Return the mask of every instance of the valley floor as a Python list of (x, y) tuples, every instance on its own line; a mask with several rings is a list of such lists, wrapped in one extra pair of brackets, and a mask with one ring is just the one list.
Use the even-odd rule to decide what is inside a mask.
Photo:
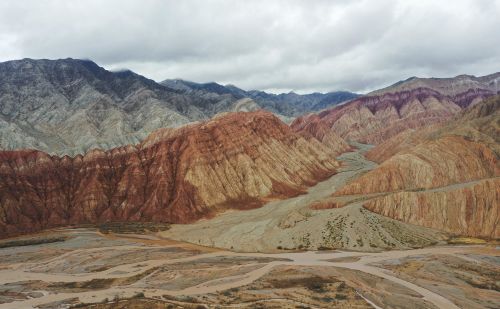
[(438, 231), (397, 221), (371, 212), (361, 207), (362, 202), (368, 196), (351, 196), (335, 198), (337, 203), (342, 204), (342, 208), (315, 210), (310, 207), (314, 202), (327, 198), (349, 181), (376, 167), (375, 163), (366, 159), (363, 155), (372, 146), (356, 143), (357, 151), (345, 153), (337, 158), (343, 165), (338, 173), (310, 188), (306, 194), (283, 200), (273, 201), (257, 209), (241, 211), (228, 211), (212, 219), (199, 221), (193, 224), (173, 225), (171, 229), (161, 233), (162, 237), (208, 246), (228, 249), (241, 252), (276, 252), (282, 249), (300, 249), (315, 250), (327, 248), (337, 248), (360, 251), (379, 251), (383, 249), (407, 249), (441, 243), (447, 236)]
[[(71, 306), (94, 308), (203, 308), (203, 306), (222, 308), (333, 308), (493, 308), (500, 303), (500, 288), (498, 284), (500, 276), (500, 252), (496, 246), (438, 246), (420, 249), (377, 252), (325, 251), (286, 252), (277, 254), (263, 253), (240, 253), (204, 247), (162, 239), (152, 235), (103, 234), (91, 229), (75, 229), (48, 232), (38, 237), (64, 236), (65, 240), (50, 243), (0, 249), (0, 308), (67, 308)], [(93, 307), (81, 303), (94, 303)]]

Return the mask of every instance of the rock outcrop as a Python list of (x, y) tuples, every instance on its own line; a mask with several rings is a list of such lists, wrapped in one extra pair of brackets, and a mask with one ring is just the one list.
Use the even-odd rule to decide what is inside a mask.
[(124, 146), (107, 151), (93, 150), (84, 155), (58, 157), (34, 150), (10, 151), (0, 152), (0, 235), (5, 236), (62, 225), (111, 221), (139, 221), (190, 222), (205, 217), (209, 217), (224, 209), (258, 207), (268, 199), (300, 194), (309, 186), (333, 174), (338, 165), (334, 158), (338, 150), (313, 138), (306, 139), (270, 113), (261, 112), (231, 113), (217, 117), (211, 121), (187, 126), (176, 129), (164, 129), (151, 134), (144, 142), (135, 146)]
[(403, 190), (417, 190), (434, 188), (486, 178), (490, 178), (500, 174), (500, 166), (497, 157), (493, 151), (481, 143), (469, 141), (462, 137), (456, 136), (446, 136), (434, 141), (427, 141), (409, 149), (401, 151), (371, 171), (337, 191), (336, 195), (366, 194), (382, 192), (389, 192)]
[[(347, 142), (336, 134), (324, 123), (320, 121), (305, 121), (302, 117), (296, 121), (292, 127), (294, 131), (300, 134), (309, 140), (311, 139), (315, 139), (319, 141), (324, 145), (336, 150), (338, 154), (353, 149)], [(310, 117), (317, 119), (318, 117), (317, 115), (313, 115)]]

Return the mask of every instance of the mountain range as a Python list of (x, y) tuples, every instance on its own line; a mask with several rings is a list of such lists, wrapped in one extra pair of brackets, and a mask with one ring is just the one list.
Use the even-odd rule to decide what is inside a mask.
[[(183, 224), (216, 217), (230, 209), (256, 209), (273, 200), (287, 199), (306, 194), (308, 214), (302, 209), (280, 214), (281, 218), (266, 218), (269, 227), (283, 243), (293, 243), (306, 236), (281, 232), (299, 225), (295, 233), (302, 233), (300, 222), (309, 221), (319, 229), (307, 233), (316, 240), (308, 243), (316, 248), (326, 243), (351, 249), (371, 250), (367, 243), (360, 247), (354, 240), (322, 239), (320, 226), (326, 228), (331, 224), (322, 213), (343, 207), (353, 221), (351, 226), (359, 234), (372, 219), (385, 224), (380, 233), (389, 233), (400, 246), (408, 246), (422, 235), (432, 235), (427, 229), (435, 229), (445, 234), (499, 239), (500, 113), (498, 83), (499, 73), (481, 77), (461, 75), (454, 78), (430, 79), (411, 78), (384, 89), (362, 96), (344, 92), (302, 95), (291, 93), (278, 95), (257, 91), (245, 91), (231, 85), (223, 86), (216, 83), (199, 84), (182, 80), (168, 80), (158, 83), (129, 71), (110, 72), (87, 60), (36, 60), (24, 59), (0, 64), (0, 194), (0, 230), (2, 237), (66, 225), (115, 221), (157, 221)], [(341, 173), (346, 164), (361, 165), (361, 170), (344, 179)], [(389, 229), (396, 226), (407, 235), (416, 234), (403, 239)], [(385, 247), (392, 245), (381, 236), (371, 241)], [(375, 147), (364, 154), (362, 144), (371, 144)], [(311, 198), (308, 189), (321, 182), (314, 191)], [(330, 181), (343, 186), (329, 188)], [(188, 228), (200, 242), (195, 229)], [(426, 236), (426, 245), (435, 238)], [(269, 245), (275, 246), (273, 238), (269, 238)], [(418, 232), (410, 225), (420, 225)], [(348, 156), (338, 156), (350, 152), (356, 152)]]
[(278, 94), (274, 94), (256, 90), (245, 91), (233, 85), (229, 85), (223, 86), (216, 83), (209, 83), (201, 84), (177, 79), (161, 81), (165, 86), (182, 91), (187, 94), (194, 94), (200, 96), (214, 96), (215, 94), (222, 95), (231, 95), (238, 99), (248, 98), (253, 100), (259, 107), (270, 111), (278, 115), (282, 115), (284, 120), (301, 115), (308, 112), (317, 111), (328, 108), (343, 102), (351, 100), (360, 96), (351, 92), (344, 91), (340, 91), (324, 93), (314, 93), (302, 95), (293, 92)]
[(324, 94), (299, 95), (293, 93), (278, 95), (255, 91), (247, 92), (233, 86), (226, 87), (215, 83), (201, 84), (182, 81), (166, 81), (159, 83), (130, 71), (110, 72), (91, 61), (67, 58), (59, 60), (41, 60), (25, 59), (0, 63), (0, 149), (36, 149), (56, 154), (80, 154), (94, 148), (108, 149), (129, 144), (137, 144), (155, 129), (167, 127), (176, 127), (192, 122), (209, 119), (218, 113), (234, 111), (250, 111), (260, 109), (266, 109), (276, 113), (284, 120), (288, 120), (304, 111), (313, 111), (357, 97), (357, 95), (349, 92), (336, 92)]

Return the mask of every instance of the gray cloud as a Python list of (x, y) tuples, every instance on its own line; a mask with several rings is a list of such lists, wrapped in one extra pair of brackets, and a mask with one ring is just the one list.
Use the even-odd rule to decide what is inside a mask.
[(464, 73), (479, 75), (500, 71), (500, 0), (456, 0), (442, 1), (418, 0), (264, 1), (162, 1), (158, 0), (130, 1), (99, 1), (95, 0), (75, 1), (7, 1), (0, 2), (0, 61), (26, 57), (37, 58), (89, 58), (109, 69), (127, 68), (159, 81), (168, 78), (182, 78), (199, 82), (214, 81), (234, 84), (246, 89), (262, 89), (276, 91), (294, 90), (301, 92), (343, 89), (360, 92), (374, 89), (411, 76), (451, 76)]

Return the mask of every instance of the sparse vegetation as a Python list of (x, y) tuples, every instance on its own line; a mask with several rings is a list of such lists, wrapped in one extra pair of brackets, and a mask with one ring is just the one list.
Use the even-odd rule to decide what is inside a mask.
[(482, 244), (486, 243), (486, 240), (481, 239), (477, 238), (469, 237), (456, 237), (454, 238), (450, 238), (448, 241), (449, 244)]
[(157, 270), (156, 268), (152, 268), (143, 272), (130, 277), (120, 278), (93, 279), (88, 281), (76, 282), (59, 282), (53, 283), (48, 286), (49, 288), (60, 292), (66, 290), (78, 291), (95, 290), (109, 288), (115, 286), (129, 285), (136, 282), (141, 279)]
[(347, 296), (343, 294), (338, 294), (338, 292), (335, 296), (335, 299), (339, 300), (343, 300), (347, 299)]
[(170, 224), (166, 223), (142, 222), (110, 222), (97, 225), (100, 232), (105, 234), (109, 233), (128, 234), (140, 234), (150, 232), (156, 232), (165, 231), (170, 229)]
[(49, 237), (43, 238), (41, 237), (25, 239), (11, 240), (4, 241), (0, 242), (0, 248), (5, 248), (23, 246), (27, 246), (43, 244), (51, 243), (60, 242), (67, 240), (67, 237), (63, 236), (58, 236), (60, 237)]

